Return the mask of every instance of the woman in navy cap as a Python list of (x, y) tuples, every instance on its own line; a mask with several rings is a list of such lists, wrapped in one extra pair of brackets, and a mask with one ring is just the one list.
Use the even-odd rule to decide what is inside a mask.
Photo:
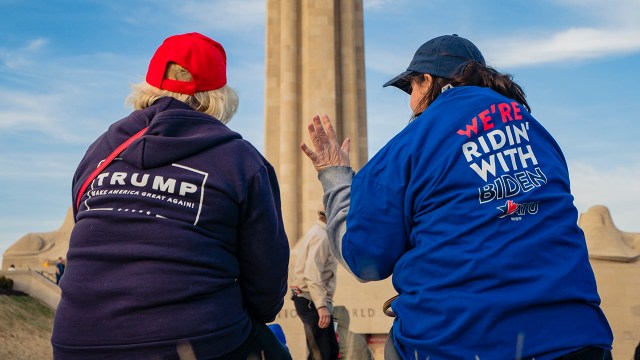
[(456, 35), (446, 35), (429, 40), (417, 50), (407, 70), (385, 84), (397, 87), (411, 95), (412, 121), (384, 147), (355, 175), (349, 166), (349, 138), (340, 145), (328, 116), (315, 117), (308, 127), (314, 149), (303, 143), (301, 147), (318, 171), (323, 188), (328, 221), (327, 228), (334, 253), (345, 267), (361, 281), (381, 280), (393, 275), (393, 284), (399, 295), (391, 304), (395, 319), (385, 351), (386, 359), (611, 359), (612, 333), (602, 310), (582, 231), (577, 225), (577, 213), (570, 190), (567, 164), (557, 143), (532, 115), (523, 90), (510, 77), (487, 66), (482, 54), (472, 42)]

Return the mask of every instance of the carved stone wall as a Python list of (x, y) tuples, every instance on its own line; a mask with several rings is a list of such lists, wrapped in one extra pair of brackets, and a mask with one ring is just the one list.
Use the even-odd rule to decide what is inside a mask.
[(16, 270), (25, 270), (42, 271), (48, 273), (55, 273), (55, 265), (58, 257), (66, 258), (66, 254), (69, 247), (69, 238), (74, 225), (73, 214), (71, 207), (68, 210), (63, 222), (59, 229), (53, 231), (40, 233), (28, 233), (19, 239), (4, 252), (2, 264), (2, 270), (6, 271), (13, 264)]
[(621, 231), (615, 226), (607, 206), (598, 205), (592, 207), (580, 216), (579, 224), (585, 233), (589, 253), (590, 261), (596, 277), (602, 308), (614, 332), (613, 359), (632, 359), (635, 348), (640, 341), (640, 233), (634, 233)]

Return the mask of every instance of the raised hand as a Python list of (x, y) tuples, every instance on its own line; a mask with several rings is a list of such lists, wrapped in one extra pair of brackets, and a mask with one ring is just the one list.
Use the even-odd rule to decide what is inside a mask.
[(324, 114), (321, 120), (318, 114), (314, 116), (312, 121), (308, 126), (308, 130), (313, 144), (314, 150), (310, 149), (303, 141), (300, 145), (301, 150), (308, 156), (316, 170), (319, 172), (328, 167), (335, 166), (350, 166), (349, 154), (350, 148), (350, 139), (346, 137), (341, 146), (338, 143), (337, 136), (335, 131), (328, 116)]

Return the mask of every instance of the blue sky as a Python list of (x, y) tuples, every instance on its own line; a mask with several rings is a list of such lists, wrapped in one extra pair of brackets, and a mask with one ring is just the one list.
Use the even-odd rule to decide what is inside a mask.
[[(71, 203), (70, 186), (72, 175), (87, 146), (112, 123), (131, 112), (123, 105), (131, 84), (143, 80), (150, 57), (164, 38), (174, 34), (199, 31), (224, 44), (228, 55), (228, 82), (240, 95), (240, 109), (229, 125), (263, 151), (265, 0), (168, 1), (164, 0), (120, 1), (40, 1), (0, 0), (0, 208), (0, 254), (25, 233), (53, 231), (60, 226)], [(380, 87), (385, 82), (405, 69), (418, 46), (434, 36), (456, 33), (473, 41), (483, 52), (488, 63), (503, 72), (510, 73), (524, 89), (534, 116), (552, 133), (564, 151), (569, 164), (576, 207), (581, 213), (597, 203), (608, 206), (619, 229), (640, 233), (640, 145), (636, 140), (640, 132), (640, 120), (636, 104), (640, 95), (640, 2), (636, 0), (546, 0), (528, 1), (364, 0), (365, 59), (367, 90), (367, 114), (370, 157), (409, 121), (409, 98), (397, 89)]]

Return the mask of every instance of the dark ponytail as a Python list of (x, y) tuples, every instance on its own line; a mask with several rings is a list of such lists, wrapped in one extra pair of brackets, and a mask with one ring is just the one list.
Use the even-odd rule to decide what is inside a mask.
[(523, 90), (518, 84), (513, 81), (513, 77), (509, 74), (503, 74), (488, 66), (485, 66), (477, 62), (468, 62), (463, 68), (462, 72), (451, 80), (451, 86), (475, 86), (488, 87), (497, 92), (507, 97), (516, 101), (522, 105), (530, 112), (532, 112), (526, 100), (526, 96)]
[[(432, 83), (430, 89), (420, 101), (417, 107), (423, 111), (442, 93), (442, 88), (449, 84), (454, 87), (463, 86), (472, 86), (487, 87), (507, 97), (516, 101), (525, 107), (528, 112), (532, 112), (526, 100), (526, 96), (523, 90), (518, 84), (513, 81), (513, 77), (508, 74), (503, 74), (488, 66), (483, 65), (477, 62), (469, 62), (462, 66), (462, 71), (455, 75), (450, 79), (432, 76)], [(410, 80), (419, 83), (426, 80), (422, 74), (416, 74)], [(421, 112), (414, 114), (414, 118), (420, 115)]]

